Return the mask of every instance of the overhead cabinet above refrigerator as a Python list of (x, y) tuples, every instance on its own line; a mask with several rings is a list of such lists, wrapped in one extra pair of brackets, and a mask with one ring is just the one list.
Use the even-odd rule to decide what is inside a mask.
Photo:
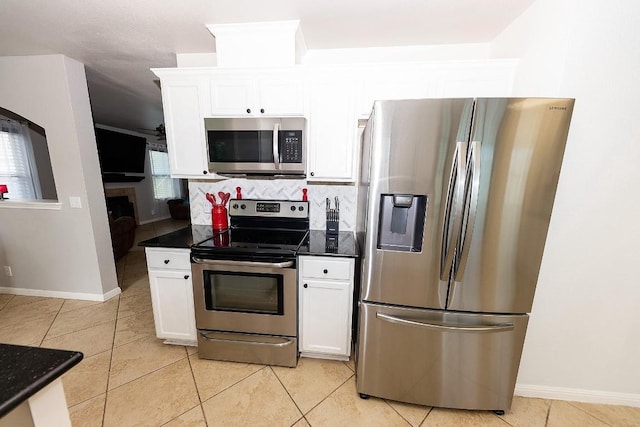
[(548, 228), (574, 101), (570, 99), (517, 98), (485, 98), (477, 99), (434, 99), (376, 102), (363, 136), (362, 185), (364, 219), (361, 226), (364, 250), (357, 363), (358, 393), (418, 404), (456, 408), (502, 410), (510, 407), (527, 325)]

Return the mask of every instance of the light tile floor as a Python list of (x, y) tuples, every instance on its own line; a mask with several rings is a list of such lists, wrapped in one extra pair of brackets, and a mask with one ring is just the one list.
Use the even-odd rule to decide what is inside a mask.
[[(289, 426), (595, 426), (640, 426), (640, 408), (601, 405), (516, 397), (511, 410), (501, 417), (490, 412), (462, 411), (424, 407), (374, 398), (362, 400), (355, 391), (354, 363), (301, 358), (296, 369), (198, 359), (196, 348), (165, 345), (155, 337), (144, 250), (136, 246), (117, 265), (119, 281), (123, 290), (121, 295), (103, 303), (48, 298), (0, 295), (0, 342), (78, 350), (84, 352), (85, 360), (64, 375), (63, 381), (72, 420), (75, 426)], [(138, 241), (171, 231), (186, 224), (181, 222), (164, 221), (140, 226), (137, 233)]]

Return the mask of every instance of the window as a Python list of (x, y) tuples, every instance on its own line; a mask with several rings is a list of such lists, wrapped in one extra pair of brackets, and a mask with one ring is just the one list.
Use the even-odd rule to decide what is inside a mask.
[(154, 193), (155, 199), (163, 200), (177, 198), (179, 197), (179, 180), (171, 178), (170, 173), (168, 155), (166, 152), (151, 150), (149, 150)]
[(7, 184), (9, 199), (41, 199), (42, 197), (32, 142), (30, 136), (29, 128), (27, 123), (21, 123), (15, 120), (0, 118), (0, 184)]

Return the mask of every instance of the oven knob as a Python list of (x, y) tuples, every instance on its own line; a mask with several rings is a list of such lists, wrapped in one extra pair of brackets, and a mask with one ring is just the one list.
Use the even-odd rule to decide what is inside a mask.
[(246, 209), (246, 205), (244, 204), (243, 204), (239, 207), (243, 210)]
[(303, 211), (304, 210), (304, 206), (299, 206), (298, 209), (299, 211)]
[(296, 207), (295, 206), (291, 206), (290, 210), (293, 211), (297, 210), (296, 209)]
[(233, 209), (238, 209), (239, 205), (236, 203), (232, 205)]

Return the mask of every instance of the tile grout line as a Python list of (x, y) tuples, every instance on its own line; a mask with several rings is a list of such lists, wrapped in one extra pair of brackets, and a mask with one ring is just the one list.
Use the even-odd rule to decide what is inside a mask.
[(45, 333), (39, 343), (38, 347), (41, 347), (53, 325), (58, 317), (66, 300), (65, 298), (57, 311)]
[(601, 422), (607, 425), (608, 426), (612, 426), (609, 423), (603, 420), (602, 420), (595, 415), (581, 408), (576, 406), (570, 401), (564, 401), (566, 402), (571, 406), (576, 409)]
[[(102, 415), (101, 426), (104, 426), (106, 414), (107, 403), (109, 396), (109, 386), (114, 353), (115, 343), (115, 338), (119, 320), (118, 315), (119, 310), (121, 301), (120, 295), (122, 295), (122, 284), (118, 283), (121, 289), (121, 293), (118, 295), (118, 301), (116, 309), (116, 315), (114, 328), (113, 333), (110, 358), (109, 363), (109, 369), (107, 375), (107, 382), (105, 392), (105, 399), (103, 407)], [(124, 282), (124, 277), (126, 273), (126, 267), (128, 256), (128, 254), (125, 258), (123, 265), (122, 282)]]
[(292, 426), (294, 425), (302, 419), (304, 418), (307, 422), (308, 424), (308, 420), (306, 420), (305, 415), (298, 405), (297, 403), (289, 391), (275, 371), (273, 370), (272, 366), (268, 366), (272, 373), (281, 385), (283, 388), (302, 416), (302, 418), (298, 419)]
[(195, 375), (192, 364), (191, 365), (191, 360), (188, 349), (187, 349), (185, 345), (185, 350), (187, 354), (187, 359), (189, 366), (190, 371), (193, 379), (196, 390), (196, 391), (198, 398), (198, 405), (200, 408), (203, 417), (205, 422), (205, 426), (208, 426), (208, 422), (206, 418), (206, 414), (204, 413), (204, 409), (202, 406), (202, 400), (200, 392)]

